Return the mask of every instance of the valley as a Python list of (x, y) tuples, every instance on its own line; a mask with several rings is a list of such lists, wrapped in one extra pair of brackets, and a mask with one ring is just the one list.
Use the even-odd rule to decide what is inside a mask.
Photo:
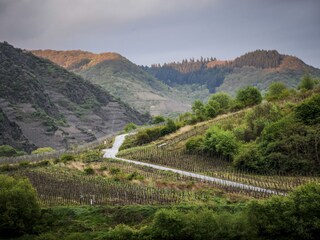
[[(197, 239), (197, 234), (203, 238), (220, 238), (232, 233), (245, 239), (263, 239), (266, 235), (279, 237), (282, 233), (267, 232), (269, 227), (276, 228), (278, 232), (286, 231), (287, 227), (272, 221), (277, 217), (287, 220), (292, 227), (309, 220), (303, 215), (296, 221), (301, 198), (307, 196), (304, 205), (309, 207), (308, 213), (317, 218), (317, 206), (309, 203), (310, 196), (315, 199), (319, 198), (320, 171), (319, 164), (319, 81), (315, 76), (317, 71), (303, 75), (299, 82), (287, 85), (281, 80), (272, 83), (261, 91), (251, 83), (229, 93), (216, 92), (235, 71), (243, 72), (251, 56), (240, 61), (218, 63), (219, 67), (224, 64), (237, 66), (237, 70), (220, 70), (226, 75), (221, 85), (211, 94), (205, 96), (204, 83), (201, 88), (172, 84), (168, 89), (188, 89), (198, 96), (204, 96), (204, 101), (194, 100), (188, 112), (183, 111), (174, 118), (142, 114), (117, 99), (100, 86), (52, 63), (6, 44), (2, 44), (2, 59), (19, 67), (2, 67), (1, 114), (0, 178), (9, 186), (15, 181), (17, 186), (24, 185), (35, 203), (32, 207), (38, 208), (37, 219), (25, 227), (14, 225), (0, 229), (1, 234), (19, 239), (54, 239), (72, 236), (78, 239), (167, 239), (163, 234), (167, 231), (174, 237), (169, 239)], [(75, 63), (69, 59), (61, 61), (61, 53), (57, 53), (55, 61), (76, 72), (99, 66), (107, 61), (122, 58), (116, 54), (104, 54), (99, 56), (84, 52), (68, 52), (91, 60)], [(288, 232), (288, 236), (301, 236), (306, 233), (316, 235), (310, 224), (302, 227), (302, 233), (293, 229)], [(269, 212), (261, 222), (253, 220), (264, 211)], [(191, 226), (200, 229), (205, 229), (205, 233), (195, 230), (184, 232)], [(181, 224), (170, 229), (172, 222)], [(12, 229), (23, 231), (12, 235)], [(226, 226), (221, 230), (215, 224)], [(168, 83), (158, 81), (162, 87)], [(263, 229), (266, 233), (258, 232), (257, 228)], [(21, 81), (14, 81), (13, 74)], [(17, 95), (22, 91), (29, 94)], [(204, 64), (199, 62), (192, 67)], [(202, 89), (198, 93), (193, 89)], [(97, 61), (96, 65), (90, 62)]]

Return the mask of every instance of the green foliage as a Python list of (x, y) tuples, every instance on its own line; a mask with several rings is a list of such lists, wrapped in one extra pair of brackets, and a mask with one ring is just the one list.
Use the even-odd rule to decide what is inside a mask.
[(154, 116), (152, 119), (152, 124), (157, 124), (165, 122), (165, 118), (162, 116)]
[(194, 101), (194, 102), (192, 106), (192, 111), (193, 113), (196, 117), (197, 121), (202, 121), (206, 119), (205, 114), (205, 107), (202, 101), (198, 100)]
[(189, 138), (189, 139), (186, 143), (186, 150), (190, 153), (199, 153), (203, 151), (204, 149), (204, 140), (202, 136), (197, 136), (195, 137)]
[(264, 163), (267, 169), (275, 171), (302, 173), (319, 172), (319, 152), (318, 150), (320, 146), (319, 136), (320, 130), (319, 126), (314, 128), (306, 126), (298, 122), (294, 117), (289, 115), (265, 127), (262, 133), (259, 143), (259, 148), (264, 158)]
[(314, 88), (315, 84), (314, 78), (313, 80), (309, 74), (305, 74), (302, 78), (300, 83), (298, 87), (300, 89), (308, 90), (312, 90)]
[(262, 156), (259, 150), (257, 145), (253, 142), (249, 144), (244, 145), (236, 156), (233, 162), (233, 164), (236, 169), (243, 170), (247, 170), (255, 172), (263, 172), (267, 170), (266, 168), (265, 170), (265, 165), (262, 160)]
[(222, 239), (226, 240), (237, 239), (254, 239), (254, 232), (248, 224), (245, 214), (233, 214), (226, 212), (216, 214), (214, 211), (205, 209), (205, 210), (184, 212), (173, 209), (174, 210), (159, 210), (155, 215), (152, 223), (150, 227), (149, 232), (151, 239), (167, 240), (186, 239), (194, 240), (207, 239)]
[(129, 176), (125, 177), (128, 178), (126, 179), (130, 181), (135, 180), (142, 180), (145, 178), (141, 175), (136, 171), (133, 172), (127, 175)]
[(287, 97), (290, 95), (290, 91), (289, 90), (284, 83), (280, 82), (274, 82), (269, 85), (268, 91), (266, 95), (266, 99), (270, 101), (282, 99)]
[(318, 124), (320, 123), (320, 94), (317, 94), (313, 96), (312, 97), (305, 100), (295, 108), (295, 114), (298, 119), (304, 123), (309, 125)]
[(1, 145), (0, 148), (0, 157), (9, 157), (16, 156), (17, 153), (16, 149), (15, 149), (12, 147), (8, 145)]
[(250, 106), (252, 106), (261, 103), (262, 99), (262, 97), (260, 92), (257, 87), (248, 86), (244, 88), (238, 90), (236, 97), (236, 100), (245, 106), (245, 107)]
[(66, 162), (75, 160), (75, 156), (73, 154), (65, 153), (63, 155), (62, 153), (61, 159), (60, 157), (61, 161)]
[(81, 154), (81, 157), (82, 161), (87, 163), (92, 162), (96, 162), (101, 161), (103, 160), (102, 156), (103, 158), (103, 153), (101, 151), (97, 150), (90, 150), (85, 152), (83, 152), (85, 153)]
[(124, 127), (124, 131), (127, 133), (131, 131), (136, 129), (137, 127), (137, 125), (133, 123), (129, 123), (125, 125), (127, 126)]
[(84, 172), (88, 175), (93, 175), (95, 173), (93, 168), (91, 167), (86, 167), (85, 169), (84, 167)]
[(36, 192), (28, 180), (24, 179), (15, 179), (11, 177), (4, 175), (0, 175), (0, 235), (3, 237), (10, 237), (20, 235), (27, 232), (32, 232), (34, 225), (40, 214), (40, 209), (37, 201)]
[(119, 224), (113, 229), (108, 232), (101, 238), (99, 239), (108, 240), (129, 240), (134, 239), (135, 232), (131, 227), (124, 224)]
[(320, 184), (312, 183), (298, 188), (286, 198), (280, 197), (274, 197), (269, 200), (257, 202), (257, 201), (251, 203), (248, 207), (248, 218), (250, 223), (258, 232), (258, 234), (266, 239), (317, 239), (320, 229), (319, 225), (320, 221)]
[(45, 153), (52, 152), (56, 151), (52, 148), (50, 147), (42, 147), (44, 148), (39, 148), (33, 151), (32, 150), (32, 154), (40, 154)]
[(212, 154), (220, 154), (224, 156), (225, 157), (232, 158), (237, 152), (239, 147), (235, 137), (232, 132), (223, 130), (216, 126), (212, 126), (206, 133), (204, 141), (205, 150)]
[(281, 118), (282, 115), (280, 109), (274, 104), (266, 102), (267, 103), (262, 103), (258, 105), (253, 109), (250, 111), (246, 113), (245, 118), (247, 126), (247, 127), (245, 131), (245, 137), (244, 141), (247, 141), (254, 140), (261, 135), (261, 133), (265, 127), (266, 126), (272, 122), (273, 122)]
[(118, 168), (112, 168), (109, 170), (110, 174), (115, 175), (120, 173), (122, 171)]
[(219, 105), (219, 113), (222, 112), (227, 112), (231, 106), (233, 101), (229, 94), (223, 92), (219, 92), (211, 95), (209, 100), (208, 103), (211, 101), (216, 101)]
[(210, 99), (206, 105), (205, 106), (205, 114), (207, 118), (212, 118), (216, 117), (219, 113), (220, 111), (220, 107), (219, 103), (215, 100)]

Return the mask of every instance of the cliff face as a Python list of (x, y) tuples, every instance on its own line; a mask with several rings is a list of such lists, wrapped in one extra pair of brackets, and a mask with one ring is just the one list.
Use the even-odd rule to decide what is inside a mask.
[[(57, 149), (68, 147), (90, 141), (122, 129), (124, 125), (129, 122), (133, 122), (137, 124), (142, 124), (148, 121), (148, 117), (141, 114), (113, 97), (104, 90), (98, 86), (93, 84), (47, 60), (35, 56), (31, 53), (18, 49), (6, 43), (0, 43), (0, 105), (5, 121), (1, 123), (0, 128), (7, 128), (6, 126), (11, 124), (13, 128), (4, 135), (0, 135), (0, 144), (5, 144), (14, 145), (24, 150), (30, 151), (32, 147), (39, 147), (50, 146)], [(24, 144), (16, 144), (19, 140), (27, 142)], [(17, 136), (9, 140), (7, 136)]]

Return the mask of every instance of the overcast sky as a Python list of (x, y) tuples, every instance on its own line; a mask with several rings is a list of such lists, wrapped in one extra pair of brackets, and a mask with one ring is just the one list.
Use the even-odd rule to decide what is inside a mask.
[(275, 49), (282, 53), (297, 56), (307, 63), (320, 68), (320, 0), (0, 0), (0, 41), (7, 41), (17, 47), (29, 49), (50, 49), (61, 50), (80, 49), (98, 53), (103, 52), (118, 52), (137, 64), (146, 65), (174, 61), (179, 61), (185, 58), (214, 57), (221, 59), (232, 59), (247, 52), (259, 49)]

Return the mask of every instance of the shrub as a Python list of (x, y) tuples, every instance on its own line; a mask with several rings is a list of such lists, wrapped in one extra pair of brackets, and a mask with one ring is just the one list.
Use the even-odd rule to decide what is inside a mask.
[(314, 88), (315, 82), (311, 77), (309, 74), (305, 74), (307, 75), (304, 75), (298, 87), (300, 89), (310, 90)]
[(158, 124), (164, 122), (165, 122), (165, 118), (162, 116), (154, 116), (152, 119), (152, 124)]
[(134, 239), (135, 232), (131, 227), (124, 224), (119, 224), (113, 229), (109, 231), (101, 238), (99, 239), (108, 240), (129, 240)]
[(94, 169), (91, 167), (86, 167), (84, 170), (84, 172), (88, 175), (93, 175), (94, 173)]
[(212, 126), (206, 133), (204, 141), (205, 151), (206, 149), (209, 153), (216, 154), (220, 154), (224, 156), (225, 157), (231, 158), (234, 156), (238, 149), (238, 144), (233, 133), (229, 131), (225, 131), (215, 126)]
[(217, 112), (227, 112), (231, 106), (233, 101), (229, 94), (222, 92), (218, 92), (220, 93), (216, 93), (212, 95), (211, 96), (209, 102), (212, 101), (214, 101), (218, 103), (219, 111)]
[(137, 125), (133, 123), (128, 123), (124, 128), (124, 130), (126, 133), (136, 129), (137, 127)]
[(131, 173), (127, 176), (127, 180), (131, 181), (134, 180), (143, 180), (144, 178), (143, 176), (138, 173), (138, 172), (135, 171)]
[(233, 166), (238, 169), (241, 170), (247, 170), (257, 172), (263, 172), (268, 169), (266, 169), (262, 160), (262, 156), (260, 152), (256, 143), (252, 142), (252, 143), (245, 145), (241, 150), (236, 156), (233, 162)]
[(204, 149), (204, 140), (202, 136), (197, 136), (189, 139), (186, 143), (186, 150), (190, 153), (198, 153), (203, 151)]
[(62, 155), (60, 159), (62, 160), (60, 161), (66, 162), (75, 160), (75, 156), (71, 154), (67, 153), (66, 153), (62, 154)]
[(28, 180), (19, 178), (17, 179), (4, 175), (0, 175), (0, 235), (3, 237), (11, 237), (15, 236), (20, 235), (27, 232), (32, 232), (33, 227), (36, 221), (40, 215), (40, 208), (37, 201), (36, 192)]
[(257, 201), (251, 202), (248, 206), (248, 218), (251, 226), (258, 230), (258, 235), (265, 237), (268, 239), (318, 239), (320, 228), (319, 229), (320, 215), (320, 185), (316, 183), (312, 183), (299, 187), (290, 194), (287, 198), (279, 197), (274, 197), (265, 201)]
[(260, 92), (257, 87), (248, 86), (246, 87), (238, 90), (238, 91), (236, 95), (236, 100), (245, 106), (252, 106), (261, 103), (262, 99), (262, 97)]
[(40, 154), (50, 152), (54, 152), (55, 150), (53, 148), (49, 147), (42, 147), (44, 148), (39, 148), (33, 151), (32, 150), (32, 154)]
[(8, 145), (1, 145), (0, 148), (0, 157), (8, 157), (15, 156), (17, 153), (16, 149), (15, 149), (12, 147)]
[(109, 173), (115, 175), (119, 173), (120, 173), (121, 170), (118, 168), (110, 168), (109, 172), (111, 172)]
[(103, 153), (99, 151), (95, 150), (90, 150), (86, 152), (81, 155), (81, 158), (83, 162), (93, 162), (102, 161), (102, 159)]
[(295, 114), (298, 119), (304, 123), (309, 125), (318, 124), (320, 123), (320, 94), (317, 94), (313, 96), (312, 97), (305, 100), (299, 105), (295, 108)]
[(268, 91), (266, 95), (266, 99), (269, 100), (269, 101), (282, 99), (290, 95), (290, 91), (289, 90), (284, 83), (280, 82), (274, 82), (269, 85)]
[(205, 113), (207, 118), (213, 118), (217, 116), (219, 114), (220, 110), (220, 106), (218, 102), (214, 100), (209, 100), (207, 104), (205, 106)]

